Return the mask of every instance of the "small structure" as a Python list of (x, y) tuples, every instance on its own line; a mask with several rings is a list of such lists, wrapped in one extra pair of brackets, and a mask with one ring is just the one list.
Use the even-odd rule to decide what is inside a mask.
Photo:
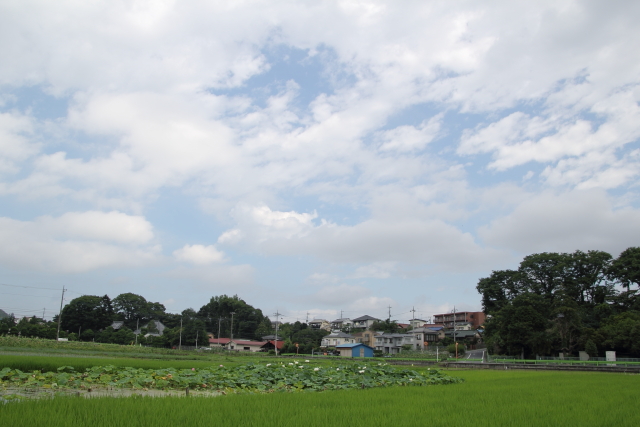
[(373, 357), (373, 353), (374, 349), (367, 345), (360, 343), (349, 343), (336, 346), (336, 350), (339, 351), (341, 357)]

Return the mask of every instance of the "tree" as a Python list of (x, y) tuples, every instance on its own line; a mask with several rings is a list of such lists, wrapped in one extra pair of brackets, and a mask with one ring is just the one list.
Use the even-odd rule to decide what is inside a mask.
[[(269, 321), (268, 317), (264, 316), (261, 310), (250, 305), (236, 295), (232, 297), (225, 295), (212, 297), (208, 303), (200, 308), (197, 314), (200, 318), (207, 319), (206, 324), (209, 330), (217, 335), (217, 327), (220, 326), (221, 337), (231, 337), (231, 314), (233, 311), (233, 335), (235, 338), (256, 339), (262, 339), (256, 333), (260, 324)], [(220, 321), (221, 318), (227, 321)]]
[(399, 327), (396, 321), (392, 321), (389, 319), (382, 321), (374, 321), (370, 329), (374, 331), (380, 331), (390, 333), (398, 333)]
[(616, 260), (611, 263), (608, 273), (611, 279), (616, 281), (628, 290), (629, 290), (631, 285), (635, 285), (636, 287), (640, 287), (640, 247), (630, 247), (621, 253)]
[(529, 356), (537, 354), (548, 354), (550, 350), (551, 338), (547, 332), (550, 327), (551, 307), (550, 302), (538, 294), (527, 292), (518, 296), (501, 310), (485, 322), (485, 339), (489, 348), (495, 353), (504, 353), (512, 355), (520, 355)]
[(640, 356), (640, 312), (634, 311), (629, 311), (613, 316), (606, 320), (604, 324), (595, 334), (603, 349), (608, 350), (613, 350), (634, 357)]
[(165, 306), (156, 302), (149, 302), (143, 297), (139, 295), (131, 293), (125, 293), (117, 296), (112, 302), (116, 317), (123, 321), (128, 328), (133, 329), (141, 323), (145, 323), (154, 318), (159, 318), (163, 316), (165, 312)]
[(101, 296), (86, 295), (74, 299), (62, 309), (61, 328), (65, 330), (78, 333), (78, 331), (87, 329), (100, 330), (109, 326), (113, 322), (114, 313), (111, 301), (107, 295)]

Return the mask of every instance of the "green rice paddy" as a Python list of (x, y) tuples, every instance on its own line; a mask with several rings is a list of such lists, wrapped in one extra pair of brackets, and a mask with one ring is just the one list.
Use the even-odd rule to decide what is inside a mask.
[[(433, 386), (400, 386), (316, 392), (276, 392), (264, 394), (230, 394), (213, 397), (200, 397), (195, 393), (181, 397), (150, 397), (146, 396), (89, 398), (61, 396), (43, 399), (18, 399), (0, 403), (0, 426), (56, 427), (61, 426), (155, 426), (301, 426), (471, 426), (475, 427), (514, 426), (640, 426), (640, 411), (637, 401), (640, 390), (640, 375), (611, 373), (540, 371), (448, 370), (449, 375), (465, 379), (465, 383)], [(119, 357), (98, 358), (93, 350), (72, 356), (35, 356), (20, 354), (0, 355), (0, 368), (52, 371), (62, 366), (73, 366), (78, 372), (97, 365), (110, 365), (143, 369), (199, 369), (214, 365), (235, 366), (251, 362), (266, 363), (285, 359), (240, 357), (212, 355), (195, 360), (171, 359), (169, 355), (163, 360)], [(329, 366), (339, 361), (312, 360), (319, 366)]]
[(230, 426), (387, 426), (568, 426), (640, 426), (640, 414), (637, 403), (640, 377), (636, 375), (564, 372), (484, 371), (454, 371), (449, 374), (467, 379), (463, 384), (426, 387), (401, 387), (325, 392), (293, 393), (276, 393), (264, 395), (230, 395), (211, 398), (185, 397), (149, 397), (85, 399), (71, 397), (0, 405), (0, 423), (7, 426), (93, 426)]

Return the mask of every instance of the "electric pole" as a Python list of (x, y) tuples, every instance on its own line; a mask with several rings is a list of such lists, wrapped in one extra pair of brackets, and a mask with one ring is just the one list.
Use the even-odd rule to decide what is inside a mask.
[(61, 324), (61, 312), (62, 312), (65, 289), (63, 285), (62, 294), (60, 308), (58, 319), (57, 336), (57, 341), (59, 341), (60, 330)]
[[(235, 313), (236, 312), (230, 312), (231, 316), (232, 316), (231, 321), (231, 330), (230, 334), (231, 342), (233, 339), (233, 317)], [(229, 345), (231, 348), (231, 343)]]
[(278, 355), (278, 334), (279, 318), (280, 314), (278, 311), (275, 313), (276, 319), (276, 325), (275, 344), (275, 353), (277, 357)]
[(181, 316), (180, 328), (179, 337), (179, 350), (181, 350), (181, 344), (182, 330), (183, 320)]
[(390, 322), (391, 316), (390, 309), (393, 307), (389, 306), (388, 307), (388, 318)]

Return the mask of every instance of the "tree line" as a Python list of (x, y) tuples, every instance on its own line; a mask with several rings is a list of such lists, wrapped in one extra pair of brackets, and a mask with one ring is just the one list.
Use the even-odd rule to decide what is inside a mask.
[[(255, 340), (259, 340), (274, 333), (270, 319), (263, 314), (261, 310), (250, 305), (236, 295), (232, 296), (222, 295), (213, 297), (197, 311), (191, 308), (184, 310), (180, 313), (168, 313), (164, 305), (158, 302), (147, 301), (143, 296), (131, 293), (123, 293), (112, 299), (107, 296), (84, 295), (72, 300), (62, 309), (60, 337), (72, 340), (89, 341), (129, 345), (135, 343), (157, 347), (198, 346), (208, 346), (208, 332), (216, 337)], [(279, 338), (285, 341), (282, 352), (307, 354), (319, 346), (322, 338), (328, 332), (309, 329), (306, 323), (297, 322), (280, 324)], [(51, 322), (35, 317), (17, 322), (13, 316), (0, 319), (0, 335), (4, 334), (55, 339), (57, 334), (57, 315)], [(157, 332), (154, 320), (159, 320), (165, 327), (161, 336), (146, 335)], [(123, 322), (121, 327), (113, 328), (114, 321)], [(138, 336), (134, 333), (137, 329), (141, 330)]]
[(577, 251), (570, 253), (542, 253), (525, 256), (517, 270), (493, 271), (490, 276), (479, 280), (476, 288), (482, 297), (483, 310), (488, 315), (484, 327), (484, 339), (490, 352), (527, 357), (538, 355), (577, 355), (577, 351), (585, 351), (592, 357), (601, 356), (608, 350), (616, 351), (619, 356), (640, 357), (640, 247), (632, 247), (625, 250), (615, 259), (607, 252), (594, 250), (585, 252)]

